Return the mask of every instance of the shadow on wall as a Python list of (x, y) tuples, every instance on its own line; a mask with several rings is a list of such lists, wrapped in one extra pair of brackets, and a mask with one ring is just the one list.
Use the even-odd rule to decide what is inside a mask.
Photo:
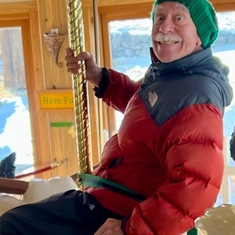
[(15, 176), (15, 167), (16, 153), (14, 152), (12, 153), (8, 156), (4, 158), (0, 161), (0, 177), (5, 178), (14, 178)]

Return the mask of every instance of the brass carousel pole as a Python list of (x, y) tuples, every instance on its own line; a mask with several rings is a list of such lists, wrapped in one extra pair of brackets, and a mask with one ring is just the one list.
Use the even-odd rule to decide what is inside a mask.
[[(72, 75), (73, 88), (74, 100), (75, 122), (76, 135), (77, 145), (77, 153), (79, 161), (79, 173), (87, 173), (91, 172), (92, 166), (90, 155), (89, 126), (89, 120), (88, 97), (87, 92), (88, 88), (85, 79), (85, 63), (83, 62), (80, 70), (77, 75)], [(84, 39), (84, 33), (82, 7), (82, 0), (68, 0), (67, 9), (68, 7), (68, 17), (69, 39), (70, 47), (74, 52), (75, 56), (81, 52), (85, 50)]]

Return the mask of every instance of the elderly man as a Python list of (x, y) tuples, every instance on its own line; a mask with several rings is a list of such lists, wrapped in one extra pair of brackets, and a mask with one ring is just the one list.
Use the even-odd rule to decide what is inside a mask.
[(83, 52), (75, 57), (69, 48), (66, 57), (68, 72), (77, 73), (81, 61), (85, 61), (87, 70), (86, 79), (95, 85), (95, 94), (108, 105), (124, 113), (124, 117), (118, 133), (111, 138), (105, 145), (100, 164), (91, 175), (80, 175), (81, 179), (86, 186), (85, 192), (75, 191), (70, 191), (52, 197), (38, 203), (16, 208), (4, 214), (0, 221), (0, 235), (21, 234), (27, 235), (38, 234), (117, 235), (179, 235), (194, 227), (194, 220), (203, 214), (206, 209), (213, 206), (220, 190), (223, 172), (223, 133), (222, 116), (225, 108), (232, 100), (232, 90), (227, 80), (228, 68), (221, 63), (218, 58), (212, 56), (211, 46), (217, 37), (218, 29), (215, 12), (211, 4), (205, 0), (174, 0), (170, 1), (158, 0), (153, 4), (152, 17), (153, 21), (151, 54), (152, 62), (143, 80), (135, 83), (125, 75), (113, 70), (97, 66), (89, 53)]

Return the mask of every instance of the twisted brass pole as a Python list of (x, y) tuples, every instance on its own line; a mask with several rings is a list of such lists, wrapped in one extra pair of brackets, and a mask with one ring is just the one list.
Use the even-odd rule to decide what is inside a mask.
[[(85, 173), (90, 172), (92, 167), (90, 155), (89, 130), (89, 116), (87, 88), (87, 84), (85, 80), (85, 64), (86, 63), (82, 62), (80, 70), (77, 75), (72, 75), (73, 89), (74, 100), (75, 122), (76, 135), (77, 145), (77, 151), (79, 162), (79, 173)], [(73, 49), (75, 56), (79, 53), (85, 50), (84, 39), (84, 29), (82, 9), (82, 0), (68, 0), (67, 9), (68, 7), (68, 19), (69, 37), (69, 41), (71, 49)]]

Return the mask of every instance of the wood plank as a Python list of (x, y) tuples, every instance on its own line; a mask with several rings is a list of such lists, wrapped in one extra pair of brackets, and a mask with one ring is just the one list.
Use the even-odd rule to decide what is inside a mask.
[[(98, 6), (109, 6), (126, 5), (130, 5), (145, 3), (153, 4), (154, 1), (152, 0), (98, 0)], [(221, 3), (225, 4), (230, 3), (235, 3), (235, 0), (212, 0), (210, 1), (214, 4)], [(90, 6), (91, 8), (93, 1), (91, 0), (83, 0), (83, 2), (82, 2), (84, 6)]]
[(0, 178), (0, 193), (18, 194), (24, 194), (28, 188), (29, 184), (27, 181), (16, 180), (12, 179)]
[(7, 14), (12, 13), (10, 14), (17, 13), (27, 13), (32, 11), (36, 11), (37, 10), (37, 6), (35, 1), (21, 2), (23, 1), (15, 3), (10, 2), (8, 3), (4, 3), (0, 2), (0, 14)]

